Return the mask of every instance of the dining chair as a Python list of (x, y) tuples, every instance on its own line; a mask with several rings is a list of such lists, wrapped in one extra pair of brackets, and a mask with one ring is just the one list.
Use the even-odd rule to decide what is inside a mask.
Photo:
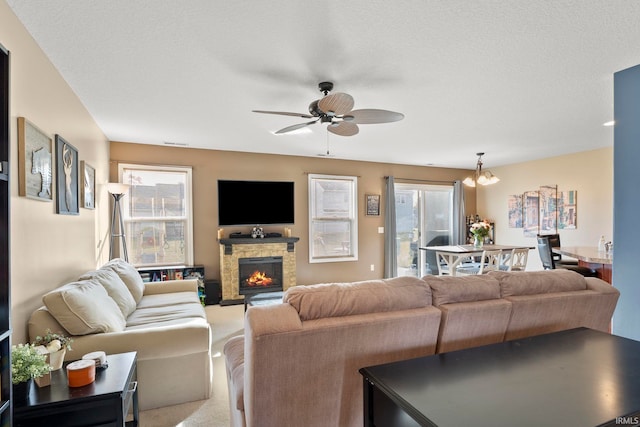
[[(472, 264), (471, 257), (454, 253), (438, 251), (436, 251), (436, 256), (438, 267), (438, 275), (448, 275), (455, 276), (460, 266), (467, 266)], [(453, 267), (455, 263), (455, 267), (451, 268)]]
[(510, 251), (504, 252), (502, 258), (500, 265), (500, 271), (525, 271), (528, 259), (529, 248), (515, 248)]
[(558, 268), (566, 269), (578, 272), (580, 274), (586, 277), (596, 277), (597, 275), (593, 269), (577, 265), (556, 265), (552, 253), (552, 249), (547, 236), (538, 236), (537, 238), (539, 255), (544, 269), (547, 270), (552, 270)]
[(502, 250), (483, 250), (479, 263), (474, 263), (471, 265), (467, 265), (461, 266), (456, 269), (456, 275), (480, 275), (492, 271), (500, 270), (500, 263), (502, 256)]
[(555, 264), (558, 268), (561, 265), (578, 265), (578, 260), (570, 260), (565, 258), (560, 254), (553, 252), (553, 248), (561, 248), (560, 235), (558, 234), (551, 234), (549, 235), (538, 235), (538, 237), (548, 237), (550, 245), (552, 249), (552, 256)]

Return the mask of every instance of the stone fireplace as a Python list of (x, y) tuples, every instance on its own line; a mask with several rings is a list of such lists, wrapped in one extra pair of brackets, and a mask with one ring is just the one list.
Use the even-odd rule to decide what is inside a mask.
[[(253, 293), (286, 290), (290, 287), (296, 285), (296, 264), (295, 243), (300, 239), (296, 237), (274, 237), (258, 238), (243, 237), (237, 238), (220, 239), (220, 255), (222, 298), (220, 305), (226, 305), (242, 303), (245, 296)], [(254, 281), (253, 285), (249, 284), (247, 280)], [(257, 271), (257, 277), (250, 278)]]
[(282, 281), (283, 275), (282, 260), (282, 256), (269, 256), (267, 257), (243, 258), (238, 258), (239, 266), (239, 295), (245, 295), (263, 292), (283, 291)]

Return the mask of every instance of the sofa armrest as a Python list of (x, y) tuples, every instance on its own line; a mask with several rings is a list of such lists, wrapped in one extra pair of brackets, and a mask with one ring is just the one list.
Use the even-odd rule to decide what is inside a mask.
[(167, 293), (191, 291), (196, 293), (198, 290), (198, 279), (185, 279), (183, 280), (169, 280), (158, 282), (146, 282), (145, 284), (144, 295), (150, 295)]
[(609, 294), (619, 294), (619, 290), (607, 282), (601, 279), (593, 277), (586, 277), (585, 280), (587, 285), (587, 289), (590, 290), (596, 291), (600, 293)]

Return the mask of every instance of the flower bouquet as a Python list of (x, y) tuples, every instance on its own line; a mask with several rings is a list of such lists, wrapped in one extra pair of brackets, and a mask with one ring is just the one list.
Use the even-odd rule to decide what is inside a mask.
[(491, 229), (491, 225), (485, 220), (474, 223), (470, 226), (470, 231), (474, 236), (474, 247), (482, 247), (485, 238), (488, 237)]

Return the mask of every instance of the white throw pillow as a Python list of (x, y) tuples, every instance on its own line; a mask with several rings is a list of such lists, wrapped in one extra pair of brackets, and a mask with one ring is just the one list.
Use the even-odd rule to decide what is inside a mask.
[(116, 272), (111, 269), (100, 269), (98, 270), (90, 271), (80, 276), (78, 280), (92, 280), (99, 283), (104, 287), (108, 294), (116, 303), (120, 309), (125, 319), (135, 310), (137, 305), (131, 293), (125, 284), (120, 278)]
[(93, 333), (122, 331), (126, 324), (124, 317), (117, 304), (108, 294), (104, 287), (95, 281), (78, 281), (63, 286), (43, 295), (43, 303), (54, 318), (72, 335), (84, 335)]
[(111, 269), (115, 271), (128, 288), (136, 303), (139, 303), (143, 295), (145, 286), (139, 273), (131, 264), (119, 258), (111, 260), (102, 267), (102, 269)]

